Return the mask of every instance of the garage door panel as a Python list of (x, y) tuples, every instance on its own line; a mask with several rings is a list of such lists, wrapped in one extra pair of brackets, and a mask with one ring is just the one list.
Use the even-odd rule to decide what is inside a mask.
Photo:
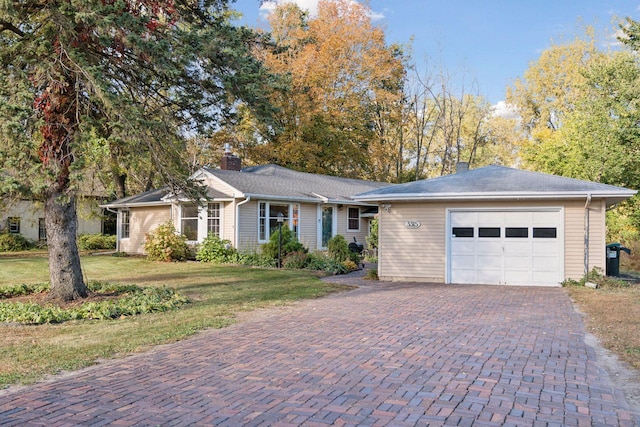
[(534, 239), (532, 246), (532, 252), (534, 256), (539, 254), (544, 255), (558, 255), (559, 247), (557, 239), (537, 239), (539, 240)]
[(503, 254), (503, 246), (502, 242), (498, 239), (494, 240), (479, 240), (476, 246), (479, 254)]
[(475, 243), (473, 239), (464, 239), (464, 240), (457, 238), (453, 239), (452, 237), (451, 244), (451, 253), (456, 255), (473, 254), (476, 252)]
[(482, 284), (498, 284), (502, 283), (502, 270), (483, 270), (485, 269), (477, 271), (477, 283)]
[(531, 253), (531, 246), (530, 242), (526, 239), (522, 241), (518, 240), (519, 241), (513, 241), (507, 239), (504, 246), (505, 248), (505, 256), (512, 256), (523, 255), (529, 257)]
[(502, 257), (492, 256), (486, 256), (482, 255), (478, 257), (478, 262), (477, 269), (483, 269), (498, 270), (502, 269)]
[(537, 227), (542, 226), (557, 226), (558, 222), (558, 217), (559, 215), (558, 211), (541, 211), (533, 213), (533, 220), (532, 225)]
[(472, 226), (477, 223), (477, 212), (452, 212), (450, 218), (451, 227), (463, 227)]
[(532, 267), (532, 260), (530, 256), (505, 256), (505, 271), (510, 271), (514, 270), (519, 271), (530, 271)]
[(525, 226), (525, 227), (529, 226), (532, 222), (533, 216), (533, 212), (526, 212), (509, 212), (506, 216), (504, 225), (510, 227)]
[(533, 256), (533, 272), (549, 272), (558, 270), (558, 259), (555, 257), (551, 257)]
[(505, 283), (509, 285), (516, 285), (531, 284), (533, 283), (531, 271), (524, 272), (520, 271), (516, 271), (506, 270), (505, 273)]
[(558, 273), (554, 271), (552, 272), (533, 272), (532, 285), (555, 285), (559, 284)]
[(460, 284), (472, 284), (477, 283), (475, 272), (475, 270), (457, 270), (452, 272), (451, 279), (451, 283)]
[(469, 270), (475, 270), (476, 267), (475, 262), (475, 258), (476, 260), (475, 253), (471, 255), (458, 255), (452, 258), (451, 265), (452, 269)]

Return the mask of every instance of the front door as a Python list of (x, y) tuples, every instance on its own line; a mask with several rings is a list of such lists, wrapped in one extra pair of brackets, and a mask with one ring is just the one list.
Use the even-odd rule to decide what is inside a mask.
[(335, 226), (336, 222), (334, 206), (328, 205), (324, 205), (319, 207), (320, 213), (318, 236), (318, 245), (320, 249), (326, 249), (328, 245), (328, 241), (335, 235)]

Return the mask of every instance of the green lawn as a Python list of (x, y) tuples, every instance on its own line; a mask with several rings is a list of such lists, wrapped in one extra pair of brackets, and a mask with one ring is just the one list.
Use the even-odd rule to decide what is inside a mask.
[[(86, 256), (81, 259), (86, 279), (143, 285), (168, 286), (174, 288), (191, 299), (192, 303), (178, 310), (107, 321), (75, 321), (52, 325), (30, 326), (0, 324), (0, 388), (17, 383), (27, 384), (62, 370), (77, 369), (94, 363), (97, 359), (115, 357), (146, 350), (151, 346), (180, 340), (202, 329), (224, 327), (234, 322), (236, 313), (263, 307), (286, 304), (299, 299), (320, 297), (332, 292), (344, 290), (344, 286), (324, 283), (310, 273), (303, 271), (262, 269), (231, 266), (217, 266), (195, 262), (179, 263), (154, 263), (138, 257), (119, 258), (108, 256)], [(14, 284), (43, 282), (48, 280), (47, 259), (41, 256), (0, 258), (0, 287)]]

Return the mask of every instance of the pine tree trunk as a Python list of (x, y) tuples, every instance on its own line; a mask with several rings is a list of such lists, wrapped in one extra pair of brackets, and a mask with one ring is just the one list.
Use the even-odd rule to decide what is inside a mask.
[(50, 288), (49, 298), (70, 301), (88, 296), (88, 290), (83, 278), (78, 248), (76, 239), (77, 235), (77, 215), (74, 197), (61, 197), (57, 192), (50, 192), (45, 202), (45, 216), (47, 240), (49, 251)]

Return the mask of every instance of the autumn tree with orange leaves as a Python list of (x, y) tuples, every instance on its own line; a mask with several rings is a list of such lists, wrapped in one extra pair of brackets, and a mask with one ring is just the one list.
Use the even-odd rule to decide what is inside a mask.
[(247, 118), (243, 127), (238, 127), (234, 136), (241, 144), (250, 160), (256, 163), (275, 163), (306, 172), (384, 180), (393, 175), (399, 157), (394, 133), (399, 128), (404, 69), (402, 49), (398, 46), (386, 44), (384, 30), (372, 23), (370, 9), (365, 5), (347, 0), (319, 2), (317, 16), (311, 16), (293, 3), (282, 3), (268, 16), (272, 40), (278, 46), (278, 50), (259, 50), (259, 56), (272, 73), (289, 76), (289, 90), (272, 92), (271, 102), (279, 111), (274, 125), (269, 127), (251, 126), (252, 118)]

